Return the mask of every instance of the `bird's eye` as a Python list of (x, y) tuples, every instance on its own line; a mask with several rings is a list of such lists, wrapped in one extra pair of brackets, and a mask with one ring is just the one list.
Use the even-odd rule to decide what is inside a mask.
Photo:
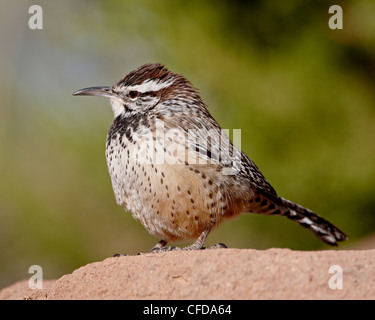
[(129, 94), (130, 98), (135, 99), (138, 95), (138, 91), (130, 91)]

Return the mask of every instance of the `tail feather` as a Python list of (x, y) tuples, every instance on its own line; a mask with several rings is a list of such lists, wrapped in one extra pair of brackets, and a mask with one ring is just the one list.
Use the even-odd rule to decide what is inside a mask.
[(268, 215), (281, 215), (299, 223), (302, 226), (308, 229), (312, 232), (319, 238), (326, 243), (333, 246), (337, 246), (337, 241), (343, 241), (348, 239), (347, 235), (331, 223), (316, 214), (312, 211), (279, 196), (275, 195), (265, 194), (262, 191), (259, 195), (249, 201), (250, 204), (249, 211), (250, 212)]
[(337, 241), (344, 241), (348, 239), (347, 235), (331, 223), (316, 214), (312, 211), (290, 201), (283, 198), (280, 198), (286, 210), (283, 215), (292, 220), (298, 222), (302, 226), (308, 229), (314, 233), (318, 237), (323, 241), (332, 246), (337, 246)]

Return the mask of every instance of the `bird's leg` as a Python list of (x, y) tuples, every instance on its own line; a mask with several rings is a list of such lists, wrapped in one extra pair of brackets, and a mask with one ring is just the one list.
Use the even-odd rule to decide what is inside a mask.
[(166, 247), (167, 241), (163, 240), (162, 238), (149, 252), (150, 253), (155, 253), (163, 251), (168, 251), (166, 250), (162, 250), (162, 248), (172, 248), (170, 247)]
[(182, 248), (169, 246), (165, 246), (168, 242), (164, 240), (160, 240), (149, 252), (150, 253), (156, 253), (175, 250), (195, 250), (208, 249), (227, 248), (226, 244), (221, 243), (208, 247), (207, 248), (203, 247), (205, 241), (209, 233), (212, 229), (216, 222), (212, 220), (210, 223), (204, 230), (196, 241), (191, 245)]
[(207, 248), (203, 247), (205, 241), (209, 233), (212, 229), (216, 222), (217, 221), (211, 220), (210, 224), (206, 227), (199, 237), (192, 245), (182, 248), (184, 250), (193, 250), (208, 249), (227, 248), (227, 247), (225, 244), (219, 243), (215, 245), (208, 247)]
[(183, 250), (199, 250), (204, 248), (203, 246), (204, 242), (212, 228), (214, 224), (215, 223), (210, 223), (204, 230), (195, 242), (191, 245), (184, 247)]

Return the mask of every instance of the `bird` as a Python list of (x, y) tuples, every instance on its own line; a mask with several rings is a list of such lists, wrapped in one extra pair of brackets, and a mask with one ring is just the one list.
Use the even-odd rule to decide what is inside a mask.
[[(84, 88), (73, 93), (74, 96), (97, 96), (109, 98), (114, 115), (114, 120), (108, 132), (106, 142), (106, 160), (117, 204), (121, 206), (143, 225), (148, 232), (161, 240), (148, 252), (162, 252), (176, 249), (195, 250), (204, 249), (204, 243), (209, 233), (224, 221), (246, 213), (283, 216), (298, 223), (309, 230), (328, 245), (337, 246), (337, 242), (347, 240), (347, 235), (334, 225), (307, 208), (279, 196), (252, 160), (231, 141), (228, 136), (209, 112), (198, 91), (183, 75), (172, 72), (161, 63), (147, 63), (130, 72), (113, 86), (100, 86)], [(193, 244), (184, 247), (166, 246), (170, 242), (187, 241), (194, 240)], [(220, 243), (209, 248), (226, 248), (224, 244)]]

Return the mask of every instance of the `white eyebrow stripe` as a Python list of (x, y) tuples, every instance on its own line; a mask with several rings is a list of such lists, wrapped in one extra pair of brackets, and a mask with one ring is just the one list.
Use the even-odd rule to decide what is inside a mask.
[(162, 89), (166, 88), (173, 84), (174, 80), (173, 78), (167, 81), (163, 82), (161, 82), (157, 80), (147, 80), (142, 83), (143, 84), (126, 87), (130, 91), (137, 91), (142, 93), (149, 92), (158, 91)]

